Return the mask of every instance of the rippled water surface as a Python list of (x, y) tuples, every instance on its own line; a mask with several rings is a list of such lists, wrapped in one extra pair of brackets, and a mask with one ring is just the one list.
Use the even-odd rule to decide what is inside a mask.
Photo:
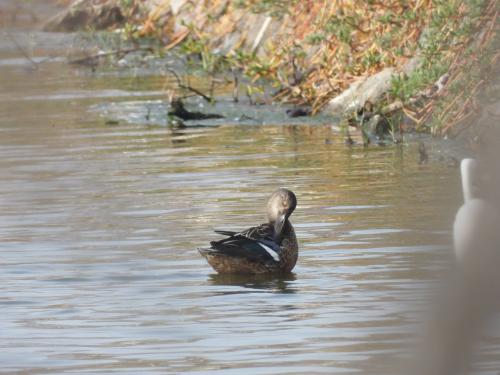
[[(80, 373), (165, 374), (258, 374), (383, 373), (413, 328), (414, 316), (410, 306), (448, 258), (448, 250), (441, 245), (448, 235), (451, 208), (458, 197), (457, 170), (434, 158), (430, 165), (418, 166), (416, 145), (361, 148), (344, 146), (341, 137), (327, 125), (250, 126), (224, 125), (178, 129), (124, 121), (112, 126), (91, 108), (129, 100), (127, 92), (140, 92), (139, 97), (157, 100), (162, 84), (153, 77), (126, 77), (95, 74), (55, 61), (33, 68), (16, 60), (15, 51), (4, 51), (0, 66), (0, 269), (0, 354), (1, 372), (32, 374)], [(292, 218), (300, 243), (300, 260), (292, 275), (283, 278), (221, 277), (214, 274), (195, 249), (216, 238), (213, 228), (240, 229), (262, 222), (266, 197), (279, 185), (295, 190), (300, 204)]]

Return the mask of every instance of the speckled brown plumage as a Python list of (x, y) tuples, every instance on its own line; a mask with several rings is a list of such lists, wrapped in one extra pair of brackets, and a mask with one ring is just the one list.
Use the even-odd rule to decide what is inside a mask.
[(290, 272), (295, 266), (297, 262), (298, 258), (298, 244), (297, 240), (293, 226), (289, 222), (289, 232), (284, 238), (281, 246), (282, 250), (280, 257), (280, 270), (283, 272)]
[(210, 248), (199, 249), (200, 254), (204, 257), (217, 273), (245, 274), (288, 273), (295, 267), (298, 257), (298, 242), (292, 225), (288, 219), (296, 206), (296, 197), (291, 191), (284, 189), (279, 189), (270, 196), (267, 206), (267, 214), (269, 222), (242, 232), (216, 231), (229, 237), (219, 241), (213, 241)]

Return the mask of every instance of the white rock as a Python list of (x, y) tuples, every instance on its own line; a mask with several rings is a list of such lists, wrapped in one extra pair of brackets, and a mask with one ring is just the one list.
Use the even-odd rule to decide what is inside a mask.
[(355, 111), (364, 106), (366, 101), (377, 102), (382, 95), (390, 89), (392, 77), (395, 73), (395, 68), (387, 68), (369, 77), (360, 78), (360, 80), (356, 81), (346, 90), (343, 93), (331, 100), (325, 109), (328, 111), (335, 113), (347, 113)]

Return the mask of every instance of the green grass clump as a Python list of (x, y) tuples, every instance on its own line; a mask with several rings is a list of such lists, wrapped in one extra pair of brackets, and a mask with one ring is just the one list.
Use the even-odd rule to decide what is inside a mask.
[[(455, 52), (468, 43), (471, 36), (475, 32), (475, 27), (487, 4), (487, 0), (455, 0), (449, 1), (439, 0), (434, 2), (436, 7), (432, 13), (431, 20), (419, 44), (419, 54), (422, 60), (419, 67), (407, 77), (395, 77), (392, 81), (392, 86), (389, 93), (392, 97), (406, 102), (411, 98), (437, 80), (449, 70), (451, 64), (456, 57)], [(464, 4), (468, 12), (464, 15), (463, 10)]]

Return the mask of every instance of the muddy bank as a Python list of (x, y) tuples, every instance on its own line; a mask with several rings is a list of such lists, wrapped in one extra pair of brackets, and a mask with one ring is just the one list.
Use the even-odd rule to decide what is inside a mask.
[[(260, 132), (253, 128), (271, 129), (279, 135), (281, 131), (296, 135), (296, 139), (300, 141), (307, 134), (318, 134), (322, 147), (341, 147), (347, 151), (351, 148), (360, 150), (367, 140), (360, 128), (350, 127), (348, 133), (338, 117), (329, 113), (321, 113), (311, 117), (290, 117), (287, 112), (294, 109), (293, 105), (269, 104), (250, 105), (243, 93), (239, 103), (233, 103), (230, 90), (223, 87), (216, 90), (217, 101), (213, 105), (198, 97), (187, 98), (185, 102), (187, 111), (222, 115), (224, 119), (189, 120), (182, 123), (170, 121), (168, 113), (172, 110), (166, 97), (166, 90), (178, 91), (177, 81), (171, 76), (162, 74), (162, 69), (173, 64), (178, 71), (182, 71), (182, 63), (175, 63), (171, 57), (153, 58), (144, 53), (131, 54), (119, 59), (114, 55), (111, 61), (101, 63), (94, 72), (86, 66), (65, 64), (64, 56), (72, 49), (81, 47), (81, 38), (94, 33), (69, 34), (65, 33), (24, 32), (17, 30), (9, 30), (20, 44), (28, 46), (27, 37), (38, 46), (35, 51), (27, 50), (40, 65), (29, 69), (35, 75), (44, 77), (40, 82), (46, 82), (49, 91), (30, 93), (28, 101), (35, 101), (54, 108), (54, 113), (58, 113), (58, 109), (63, 100), (86, 103), (85, 112), (81, 115), (82, 127), (90, 118), (108, 129), (119, 129), (125, 127), (152, 129), (151, 131), (173, 133), (215, 131), (220, 128), (232, 129), (236, 132)], [(404, 133), (404, 141), (397, 149), (415, 149), (418, 143), (425, 142), (424, 157), (409, 156), (413, 163), (430, 164), (434, 162), (456, 167), (456, 161), (463, 152), (460, 145), (431, 139), (428, 135)], [(6, 53), (9, 57), (13, 51), (22, 57), (13, 61), (1, 61), (0, 65), (11, 64), (13, 71), (17, 65), (23, 63), (21, 70), (32, 64), (20, 55), (20, 51), (10, 40), (6, 40), (3, 48), (0, 38), (0, 52), (7, 48), (11, 49)], [(206, 93), (210, 88), (210, 75), (181, 76), (184, 81), (193, 83)], [(56, 71), (64, 72), (65, 89), (54, 91), (46, 73), (50, 72), (57, 77)], [(384, 143), (375, 136), (371, 137), (372, 145), (392, 145), (392, 140), (390, 135)], [(5, 95), (10, 101), (24, 103), (27, 98), (20, 96), (14, 100), (11, 93)], [(374, 126), (373, 135), (378, 130)], [(98, 51), (106, 45), (100, 45)]]
[[(426, 18), (434, 9), (429, 5), (419, 5), (421, 1), (410, 1), (407, 8), (395, 0), (387, 4), (369, 5), (351, 4), (337, 5), (328, 1), (308, 2), (288, 2), (270, 1), (258, 3), (242, 1), (219, 0), (210, 2), (200, 1), (165, 1), (127, 2), (127, 6), (116, 0), (102, 0), (93, 2), (78, 0), (68, 9), (57, 16), (46, 25), (46, 30), (65, 30), (84, 29), (90, 26), (97, 29), (121, 23), (114, 15), (127, 15), (128, 31), (135, 37), (153, 36), (161, 39), (166, 49), (179, 46), (186, 55), (197, 55), (207, 70), (215, 70), (222, 66), (238, 68), (254, 82), (265, 79), (278, 88), (278, 96), (287, 101), (310, 104), (315, 112), (325, 108), (331, 100), (351, 86), (351, 95), (359, 95), (358, 87), (364, 91), (363, 99), (353, 105), (361, 108), (366, 100), (375, 101), (387, 90), (387, 82), (390, 75), (411, 70), (416, 65), (410, 62), (416, 53), (421, 35), (425, 27)], [(366, 91), (366, 84), (359, 84), (368, 77), (383, 71), (380, 86)], [(337, 99), (327, 110), (345, 111), (352, 108), (353, 103)], [(415, 14), (412, 19), (402, 20), (407, 10)], [(370, 79), (371, 86), (379, 84)], [(385, 40), (378, 40), (385, 32)], [(400, 53), (393, 52), (400, 49)]]
[[(77, 0), (46, 24), (47, 30), (103, 29), (122, 28), (127, 37), (136, 40), (147, 37), (159, 40), (166, 51), (176, 47), (187, 57), (195, 57), (208, 72), (230, 69), (239, 71), (251, 81), (250, 95), (265, 85), (276, 87), (274, 99), (309, 106), (314, 114), (320, 111), (339, 114), (362, 127), (358, 118), (366, 104), (373, 105), (376, 113), (390, 123), (432, 133), (453, 136), (452, 128), (475, 115), (466, 98), (457, 98), (450, 88), (455, 81), (464, 78), (460, 68), (483, 55), (483, 49), (490, 48), (498, 29), (497, 15), (499, 6), (495, 1), (463, 1), (447, 4), (437, 4), (425, 1), (413, 1), (403, 4), (397, 0), (382, 4), (332, 3), (327, 1), (309, 2), (292, 2), (268, 1), (262, 2), (219, 0), (210, 2), (177, 0), (139, 1), (98, 0), (94, 1)], [(479, 92), (475, 85), (482, 79), (475, 77), (465, 91)], [(448, 107), (440, 102), (449, 102), (453, 108), (444, 117), (437, 111)]]

